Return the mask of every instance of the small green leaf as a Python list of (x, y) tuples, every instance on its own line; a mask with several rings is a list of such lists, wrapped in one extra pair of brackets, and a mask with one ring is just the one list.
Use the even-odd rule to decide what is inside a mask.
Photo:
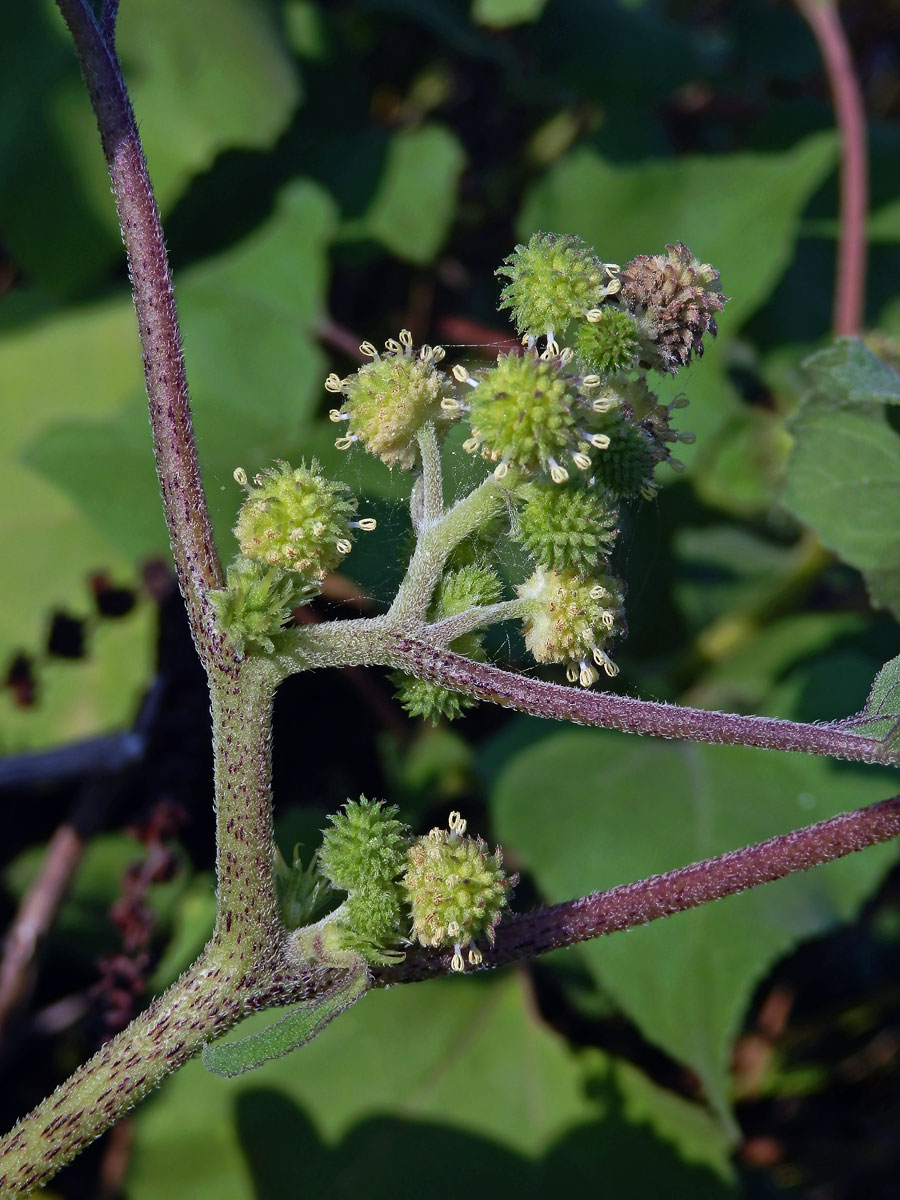
[(348, 971), (330, 988), (324, 991), (314, 1000), (304, 1002), (265, 1029), (235, 1041), (207, 1044), (202, 1049), (202, 1062), (211, 1073), (229, 1078), (255, 1069), (270, 1061), (284, 1056), (309, 1042), (331, 1022), (365, 994), (370, 982), (365, 962), (360, 959), (356, 966)]
[(900, 763), (900, 655), (884, 664), (875, 679), (864, 709), (847, 723), (869, 736), (885, 740), (885, 753)]
[(789, 425), (796, 442), (790, 459), (784, 500), (787, 506), (818, 533), (823, 543), (864, 574), (872, 601), (900, 617), (900, 534), (895, 517), (900, 501), (900, 377), (858, 342), (846, 339), (808, 359), (807, 365), (815, 387), (803, 400)]

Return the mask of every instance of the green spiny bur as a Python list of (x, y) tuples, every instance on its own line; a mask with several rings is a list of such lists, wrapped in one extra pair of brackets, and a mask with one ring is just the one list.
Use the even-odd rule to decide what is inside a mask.
[(273, 653), (275, 647), (274, 639), (290, 619), (292, 609), (307, 602), (318, 589), (294, 574), (239, 555), (227, 568), (225, 589), (211, 592), (209, 597), (221, 625), (233, 642), (239, 656), (249, 652)]
[(358, 801), (348, 800), (342, 811), (330, 816), (331, 828), (326, 829), (318, 855), (320, 870), (333, 887), (349, 893), (375, 881), (390, 884), (395, 883), (403, 870), (404, 856), (409, 840), (409, 829), (399, 818), (398, 807), (362, 797)]
[(641, 347), (641, 341), (635, 319), (627, 312), (611, 304), (590, 313), (586, 320), (579, 322), (575, 339), (576, 359), (585, 370), (604, 377), (631, 370), (637, 363)]
[(407, 870), (404, 878), (412, 919), (412, 937), (424, 946), (433, 948), (454, 947), (453, 970), (464, 970), (462, 947), (468, 947), (468, 961), (474, 966), (482, 961), (476, 943), (484, 938), (493, 943), (495, 927), (508, 903), (510, 890), (517, 880), (517, 876), (507, 876), (502, 867), (502, 852), (498, 846), (492, 854), (481, 838), (465, 837), (466, 824), (457, 812), (450, 815), (448, 830), (436, 828), (414, 842), (407, 853)]
[(562, 488), (540, 483), (530, 483), (520, 488), (518, 494), (523, 503), (514, 536), (536, 563), (557, 570), (574, 570), (586, 574), (594, 569), (601, 558), (607, 557), (618, 534), (618, 508), (610, 495), (592, 488), (567, 486)]
[(615, 497), (626, 499), (640, 495), (650, 499), (656, 492), (654, 473), (658, 457), (654, 452), (653, 441), (644, 431), (620, 416), (606, 425), (606, 432), (610, 440), (607, 449), (596, 455), (591, 462), (595, 481)]
[(572, 318), (580, 317), (602, 300), (606, 293), (607, 271), (591, 248), (576, 235), (560, 235), (539, 232), (534, 234), (527, 245), (519, 245), (495, 272), (509, 280), (502, 290), (500, 308), (508, 308), (519, 332), (538, 337), (551, 332), (562, 334)]

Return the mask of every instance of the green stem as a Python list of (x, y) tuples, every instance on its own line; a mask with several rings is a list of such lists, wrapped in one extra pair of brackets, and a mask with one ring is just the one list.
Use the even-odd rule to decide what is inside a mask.
[(436, 645), (449, 646), (458, 638), (472, 631), (510, 620), (520, 619), (529, 603), (524, 600), (516, 599), (498, 602), (492, 605), (476, 607), (442, 619), (429, 625), (422, 635), (430, 642)]
[(209, 674), (213, 731), (217, 833), (217, 937), (230, 948), (232, 958), (245, 964), (252, 972), (279, 941), (283, 930), (278, 916), (274, 874), (275, 848), (272, 819), (270, 731), (274, 693), (278, 678), (265, 660), (251, 658), (237, 664), (226, 664)]
[(437, 439), (433, 423), (429, 422), (418, 432), (417, 437), (422, 465), (423, 499), (423, 509), (422, 530), (426, 529), (440, 519), (444, 509), (442, 463)]
[(394, 627), (414, 629), (424, 623), (428, 606), (449, 554), (460, 542), (480, 528), (498, 512), (503, 505), (506, 489), (491, 476), (469, 494), (458, 502), (441, 518), (429, 527), (426, 523), (418, 540), (405, 577), (385, 619)]

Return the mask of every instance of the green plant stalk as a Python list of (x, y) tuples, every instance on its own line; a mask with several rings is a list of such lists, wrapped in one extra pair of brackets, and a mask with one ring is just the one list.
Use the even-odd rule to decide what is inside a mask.
[[(458, 544), (487, 523), (499, 510), (505, 501), (507, 489), (490, 476), (431, 525), (424, 524), (405, 577), (386, 617), (392, 627), (415, 629), (423, 624), (429, 603), (448, 557)], [(433, 488), (426, 478), (424, 512), (428, 512), (428, 494)]]
[(443, 514), (444, 509), (443, 488), (443, 477), (440, 451), (433, 423), (429, 422), (419, 432), (417, 436), (422, 466), (423, 514), (423, 527), (427, 528), (435, 523)]

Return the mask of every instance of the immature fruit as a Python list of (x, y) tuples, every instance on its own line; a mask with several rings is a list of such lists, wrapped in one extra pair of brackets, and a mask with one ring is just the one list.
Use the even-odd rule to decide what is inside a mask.
[(616, 306), (608, 305), (602, 308), (591, 310), (584, 321), (578, 323), (575, 341), (577, 360), (587, 371), (606, 377), (630, 370), (637, 364), (642, 343), (635, 319), (626, 311)]
[(483, 840), (464, 836), (466, 825), (459, 813), (451, 812), (448, 830), (434, 828), (427, 836), (416, 839), (407, 854), (407, 870), (403, 880), (412, 917), (412, 938), (424, 946), (435, 948), (454, 946), (453, 969), (464, 970), (462, 947), (469, 946), (469, 962), (475, 966), (482, 959), (475, 943), (484, 938), (493, 943), (495, 927), (508, 903), (509, 891), (518, 878), (508, 876), (502, 868), (502, 852), (499, 847), (491, 854)]
[(238, 555), (227, 569), (225, 589), (210, 592), (209, 597), (221, 625), (233, 642), (239, 657), (251, 651), (274, 652), (274, 639), (290, 619), (292, 609), (306, 602), (317, 588), (306, 584), (296, 575)]
[(343, 395), (342, 409), (331, 410), (331, 419), (336, 422), (348, 421), (348, 433), (336, 441), (338, 449), (346, 449), (356, 442), (389, 466), (413, 467), (418, 457), (417, 432), (428, 422), (448, 421), (448, 411), (440, 402), (449, 398), (452, 388), (444, 374), (435, 367), (445, 357), (443, 348), (423, 346), (416, 354), (413, 350), (411, 333), (403, 329), (398, 340), (391, 339), (386, 342), (386, 353), (381, 354), (368, 342), (360, 348), (374, 360), (343, 380), (333, 373), (326, 381), (326, 390)]
[(536, 337), (555, 332), (561, 335), (572, 318), (579, 317), (598, 304), (608, 292), (609, 274), (592, 249), (575, 235), (559, 235), (541, 232), (533, 234), (527, 246), (519, 244), (495, 274), (509, 277), (509, 281), (502, 290), (499, 308), (510, 308), (518, 330)]
[(342, 811), (330, 816), (331, 827), (325, 831), (319, 854), (319, 863), (322, 874), (336, 888), (350, 893), (372, 883), (393, 885), (405, 870), (405, 854), (409, 839), (408, 829), (398, 816), (398, 808), (361, 796), (359, 801), (348, 800)]
[(536, 563), (557, 570), (573, 570), (587, 574), (595, 568), (600, 559), (608, 556), (618, 532), (618, 510), (611, 496), (601, 490), (588, 487), (557, 488), (539, 483), (530, 483), (519, 489), (519, 496), (524, 502), (518, 517), (518, 525), (514, 535)]

